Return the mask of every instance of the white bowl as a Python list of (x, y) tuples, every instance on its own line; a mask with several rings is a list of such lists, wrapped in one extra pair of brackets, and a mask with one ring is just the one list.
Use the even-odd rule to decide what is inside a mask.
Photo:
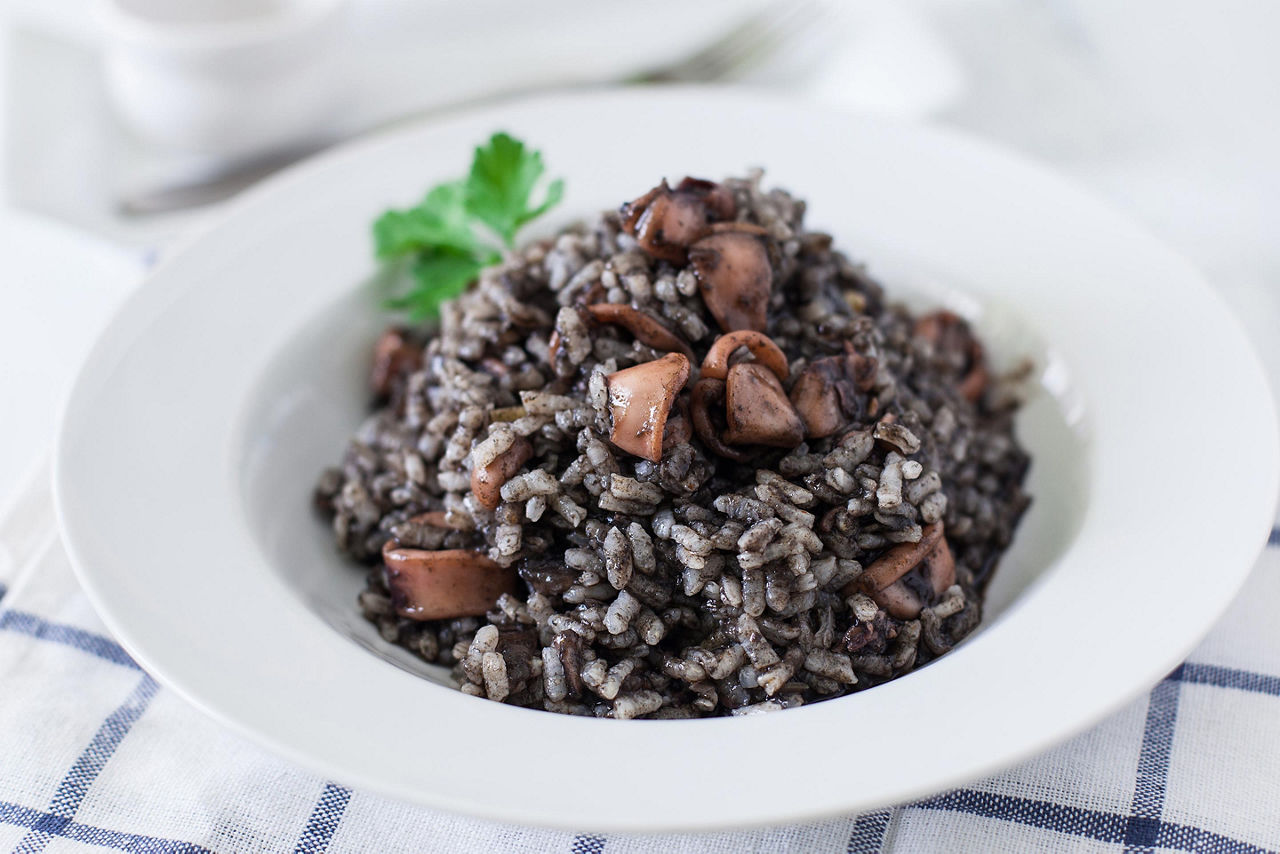
[(210, 156), (245, 157), (310, 142), (331, 124), (342, 101), (345, 82), (339, 60), (342, 55), (343, 0), (97, 0), (105, 41), (104, 59), (107, 88), (118, 114), (135, 133), (152, 144), (177, 151)]
[[(1039, 167), (962, 136), (719, 90), (654, 90), (551, 96), (491, 107), (366, 141), (299, 167), (241, 199), (221, 221), (165, 260), (96, 345), (66, 408), (56, 458), (57, 500), (70, 552), (85, 587), (113, 632), (148, 670), (207, 712), (283, 755), (340, 781), (435, 807), (508, 821), (600, 830), (683, 830), (795, 821), (871, 807), (935, 791), (1019, 760), (1086, 727), (1166, 674), (1207, 630), (1241, 584), (1271, 525), (1280, 447), (1266, 381), (1239, 328), (1193, 268), (1139, 229)], [(477, 700), (438, 684), (443, 674), (382, 643), (355, 610), (362, 573), (342, 563), (308, 504), (313, 481), (364, 414), (366, 348), (382, 322), (371, 287), (369, 224), (384, 207), (412, 203), (428, 185), (464, 170), (472, 145), (502, 127), (542, 149), (553, 173), (568, 178), (560, 222), (631, 198), (663, 176), (719, 176), (764, 164), (769, 180), (809, 199), (809, 220), (883, 277), (892, 295), (951, 303), (975, 317), (1001, 357), (1034, 356), (1041, 388), (1017, 423), (1034, 459), (1029, 486), (1036, 500), (995, 578), (984, 626), (958, 649), (918, 672), (859, 694), (770, 715), (694, 721), (630, 722), (573, 718)]]

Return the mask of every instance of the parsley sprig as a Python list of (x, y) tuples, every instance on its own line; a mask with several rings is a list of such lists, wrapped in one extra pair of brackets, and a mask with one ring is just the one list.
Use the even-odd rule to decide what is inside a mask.
[(501, 260), (501, 248), (514, 249), (516, 234), (520, 228), (561, 201), (564, 181), (557, 179), (548, 183), (539, 203), (533, 203), (534, 190), (545, 170), (541, 154), (504, 132), (495, 133), (486, 144), (476, 148), (469, 173), (464, 179), (441, 184), (431, 189), (417, 206), (406, 210), (389, 210), (377, 218), (373, 228), (376, 255), (381, 261), (406, 264), (410, 276), (408, 284), (386, 302), (390, 308), (406, 311), (412, 320), (419, 321), (437, 317), (441, 303), (462, 293), (477, 277), (482, 269)]

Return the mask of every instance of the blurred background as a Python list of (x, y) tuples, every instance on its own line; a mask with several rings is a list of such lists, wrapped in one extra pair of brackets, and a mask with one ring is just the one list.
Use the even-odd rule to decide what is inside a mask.
[(1280, 4), (1265, 0), (722, 0), (604, 3), (585, 0), (66, 0), (9, 0), (0, 19), (0, 261), (0, 396), (5, 405), (0, 497), (9, 492), (51, 438), (59, 401), (94, 333), (154, 259), (236, 193), (291, 162), (346, 139), (477, 102), (548, 88), (695, 83), (761, 85), (832, 106), (963, 128), (1045, 161), (1133, 216), (1197, 262), (1250, 327), (1276, 378), (1280, 373), (1280, 348), (1271, 329), (1280, 315), (1280, 128)]

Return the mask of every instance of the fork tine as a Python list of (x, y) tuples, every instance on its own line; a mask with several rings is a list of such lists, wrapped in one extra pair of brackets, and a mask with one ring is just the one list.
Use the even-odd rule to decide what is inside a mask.
[(816, 25), (822, 11), (821, 4), (812, 0), (779, 0), (740, 22), (719, 38), (691, 56), (664, 69), (642, 76), (643, 80), (707, 81), (730, 79), (762, 58), (775, 54), (799, 34)]
[(756, 53), (781, 39), (801, 11), (798, 4), (783, 3), (776, 4), (744, 21), (742, 25), (714, 42), (704, 51), (694, 57), (694, 65), (700, 65), (715, 76), (719, 76), (741, 64), (745, 58)]
[(805, 35), (813, 31), (822, 19), (818, 3), (801, 0), (790, 7), (789, 14), (782, 17), (760, 35), (756, 43), (744, 45), (735, 57), (735, 61), (728, 63), (721, 73), (725, 79), (736, 79), (801, 43)]

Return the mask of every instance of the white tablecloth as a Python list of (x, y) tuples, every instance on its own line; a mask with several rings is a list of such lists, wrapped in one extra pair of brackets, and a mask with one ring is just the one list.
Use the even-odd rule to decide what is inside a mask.
[(143, 672), (105, 631), (77, 586), (56, 533), (46, 472), (40, 472), (0, 522), (0, 838), (0, 849), (18, 852), (114, 850), (158, 852), (417, 852), (472, 851), (646, 854), (656, 851), (938, 852), (1115, 851), (1248, 852), (1280, 850), (1280, 635), (1274, 631), (1274, 604), (1280, 601), (1280, 548), (1268, 548), (1229, 614), (1189, 659), (1144, 696), (1084, 735), (1008, 772), (916, 802), (820, 823), (709, 835), (647, 837), (564, 833), (492, 824), (408, 806), (307, 774), (220, 728)]

